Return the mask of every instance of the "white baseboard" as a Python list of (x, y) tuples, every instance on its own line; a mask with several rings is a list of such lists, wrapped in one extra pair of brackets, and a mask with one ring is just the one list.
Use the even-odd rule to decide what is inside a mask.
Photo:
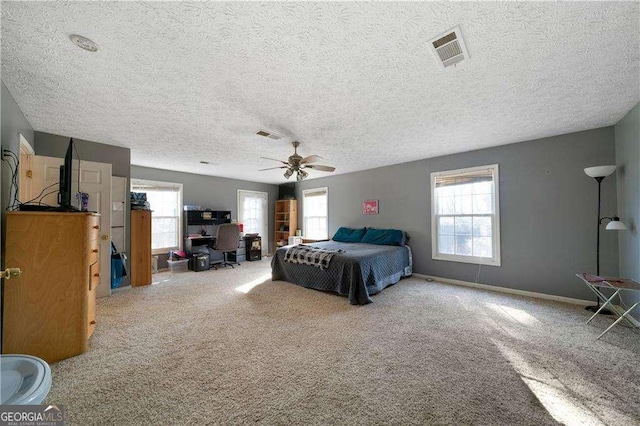
[[(500, 292), (537, 298), (562, 302), (584, 306), (592, 305), (594, 301), (571, 298), (560, 296), (514, 289), (503, 287), (476, 283), (427, 275), (415, 273), (411, 276), (433, 281), (481, 289), (489, 291)], [(624, 318), (628, 318), (636, 327), (640, 328), (640, 322), (631, 315), (628, 315)]]
[(591, 301), (560, 296), (541, 293), (521, 290), (504, 287), (496, 286), (465, 281), (439, 277), (428, 275), (413, 273), (413, 276), (425, 279), (430, 279), (434, 281), (451, 284), (469, 287), (482, 289), (490, 291), (507, 293), (549, 300), (557, 301), (584, 306), (592, 305), (595, 301)]

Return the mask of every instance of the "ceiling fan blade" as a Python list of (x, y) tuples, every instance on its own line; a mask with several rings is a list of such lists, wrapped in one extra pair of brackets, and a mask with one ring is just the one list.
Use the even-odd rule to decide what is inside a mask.
[(263, 171), (277, 169), (281, 169), (288, 168), (288, 166), (278, 166), (280, 167), (275, 167), (263, 169), (259, 169), (258, 171)]
[(320, 165), (306, 165), (306, 168), (310, 168), (321, 171), (332, 172), (336, 170), (335, 167)]
[(311, 163), (315, 162), (322, 159), (323, 158), (317, 155), (311, 155), (304, 158), (300, 161), (300, 164)]
[(289, 163), (281, 160), (265, 157), (261, 157), (259, 158), (270, 160), (279, 162), (284, 164), (289, 165)]

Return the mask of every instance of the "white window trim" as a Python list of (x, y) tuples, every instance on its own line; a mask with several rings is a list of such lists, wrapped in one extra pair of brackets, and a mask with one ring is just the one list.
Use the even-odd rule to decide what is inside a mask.
[(303, 196), (302, 197), (302, 222), (303, 227), (302, 232), (304, 237), (307, 237), (306, 226), (304, 207), (305, 194), (315, 192), (323, 191), (326, 193), (327, 201), (327, 211), (326, 220), (327, 238), (329, 238), (328, 216), (329, 214), (329, 204), (328, 187), (320, 187), (316, 188), (312, 188), (308, 189), (302, 191)]
[[(133, 189), (134, 185), (145, 185), (163, 187), (168, 187), (177, 188), (179, 193), (178, 220), (178, 247), (169, 247), (158, 249), (152, 249), (152, 255), (164, 254), (172, 250), (181, 250), (184, 244), (183, 237), (183, 184), (181, 183), (159, 181), (143, 179), (131, 178), (130, 185), (131, 192)], [(151, 210), (153, 211), (153, 206)]]
[[(431, 209), (432, 259), (465, 263), (479, 264), (493, 266), (501, 266), (500, 229), (499, 170), (498, 164), (489, 165), (437, 172), (431, 172), (431, 182), (430, 186), (431, 192)], [(438, 244), (438, 238), (436, 222), (435, 184), (436, 177), (440, 176), (455, 175), (467, 173), (471, 173), (492, 168), (494, 179), (494, 209), (495, 213), (493, 216), (493, 242), (494, 254), (493, 258), (488, 258), (473, 256), (467, 256), (444, 254), (439, 254), (437, 250)]]

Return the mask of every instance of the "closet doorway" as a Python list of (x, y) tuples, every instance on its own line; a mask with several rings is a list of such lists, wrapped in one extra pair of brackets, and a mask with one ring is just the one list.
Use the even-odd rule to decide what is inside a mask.
[(257, 233), (261, 236), (262, 244), (262, 257), (268, 253), (268, 244), (269, 240), (268, 229), (268, 193), (255, 191), (242, 190), (238, 190), (238, 222), (243, 224), (243, 233)]

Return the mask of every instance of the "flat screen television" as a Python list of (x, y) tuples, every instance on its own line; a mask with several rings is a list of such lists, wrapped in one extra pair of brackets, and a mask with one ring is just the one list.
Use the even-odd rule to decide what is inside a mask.
[(72, 181), (73, 169), (72, 167), (74, 144), (72, 137), (69, 142), (64, 161), (64, 165), (60, 165), (59, 190), (58, 197), (59, 211), (78, 211), (79, 209), (72, 205)]

